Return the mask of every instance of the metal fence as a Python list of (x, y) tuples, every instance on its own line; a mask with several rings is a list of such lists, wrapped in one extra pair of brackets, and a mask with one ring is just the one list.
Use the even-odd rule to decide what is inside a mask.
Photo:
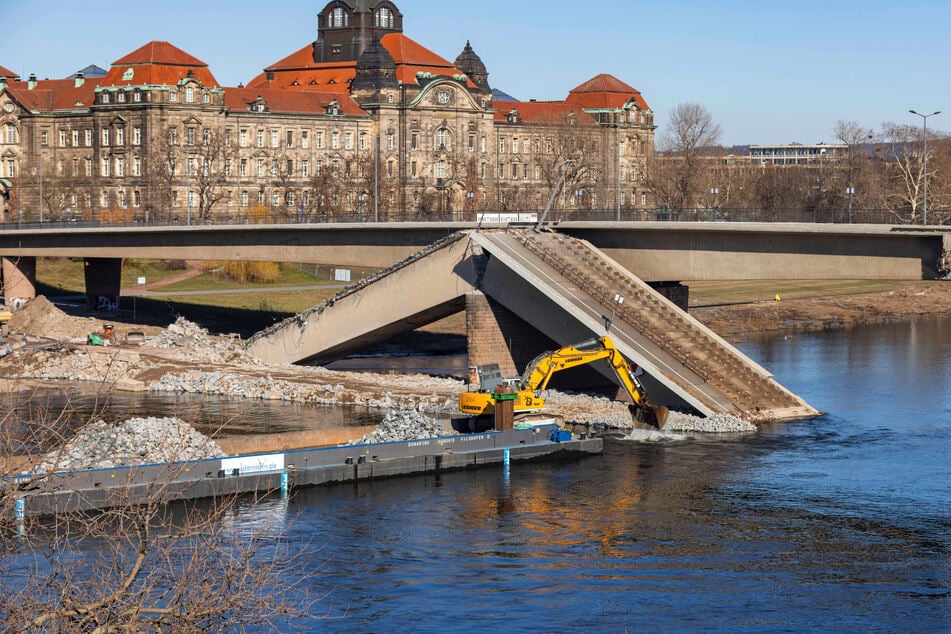
[[(372, 224), (378, 222), (408, 222), (441, 223), (498, 224), (497, 216), (501, 216), (503, 222), (532, 222), (543, 217), (544, 210), (500, 211), (483, 210), (479, 211), (430, 212), (419, 211), (381, 214), (349, 213), (301, 216), (279, 213), (253, 217), (236, 217), (223, 214), (200, 220), (192, 218), (190, 222), (175, 218), (125, 221), (84, 220), (0, 223), (0, 230), (29, 230), (59, 228), (178, 226), (322, 224)], [(545, 220), (551, 222), (575, 221), (624, 222), (660, 221), (665, 222), (717, 222), (798, 223), (912, 225), (908, 220), (908, 214), (884, 209), (858, 209), (814, 210), (790, 209), (770, 210), (739, 208), (715, 208), (674, 210), (656, 209), (550, 210)], [(951, 225), (951, 211), (929, 210), (929, 225)]]

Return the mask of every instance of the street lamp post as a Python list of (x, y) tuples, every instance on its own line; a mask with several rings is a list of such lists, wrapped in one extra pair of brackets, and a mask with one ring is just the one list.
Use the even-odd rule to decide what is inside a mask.
[(851, 185), (846, 188), (846, 193), (848, 196), (848, 221), (850, 225), (852, 222), (852, 208), (853, 200), (854, 188)]
[(936, 111), (927, 115), (919, 113), (914, 110), (909, 110), (909, 112), (923, 118), (923, 170), (924, 174), (923, 193), (922, 220), (923, 225), (927, 225), (927, 202), (928, 180), (927, 159), (928, 155), (927, 144), (927, 118), (941, 113), (941, 111)]

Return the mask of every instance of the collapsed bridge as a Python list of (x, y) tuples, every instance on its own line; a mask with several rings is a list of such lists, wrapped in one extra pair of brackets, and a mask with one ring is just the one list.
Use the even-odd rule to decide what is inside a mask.
[(776, 382), (772, 375), (588, 242), (551, 231), (511, 228), (502, 230), (471, 230), (455, 233), (370, 278), (348, 288), (322, 304), (256, 334), (247, 342), (248, 352), (269, 363), (329, 362), (461, 311), (466, 310), (470, 365), (498, 361), (504, 375), (513, 376), (539, 352), (610, 333), (620, 351), (645, 371), (642, 380), (653, 402), (706, 416), (723, 412), (756, 422), (816, 415), (817, 411)]

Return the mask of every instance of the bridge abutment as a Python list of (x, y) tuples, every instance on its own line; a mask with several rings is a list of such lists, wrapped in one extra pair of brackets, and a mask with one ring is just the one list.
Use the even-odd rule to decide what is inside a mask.
[(14, 300), (28, 300), (36, 297), (36, 257), (25, 256), (16, 258), (2, 258), (2, 276), (4, 300), (7, 306), (13, 306)]
[(85, 258), (84, 263), (84, 273), (86, 293), (87, 310), (114, 310), (118, 308), (120, 295), (122, 262), (122, 258)]

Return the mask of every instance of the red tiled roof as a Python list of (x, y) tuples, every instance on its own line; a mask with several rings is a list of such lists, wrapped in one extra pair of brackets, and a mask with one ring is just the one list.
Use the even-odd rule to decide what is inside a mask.
[(566, 102), (579, 105), (586, 109), (618, 109), (633, 99), (639, 110), (651, 110), (639, 91), (609, 74), (600, 74), (570, 91)]
[(334, 100), (338, 103), (341, 113), (348, 116), (366, 116), (365, 112), (348, 95), (326, 91), (317, 91), (313, 90), (303, 91), (263, 88), (259, 87), (233, 88), (225, 88), (225, 106), (232, 111), (248, 111), (249, 105), (260, 97), (264, 100), (270, 112), (275, 113), (300, 114), (324, 114), (327, 106)]
[[(174, 85), (190, 74), (205, 87), (220, 87), (205, 63), (167, 42), (152, 41), (113, 63), (102, 82), (102, 86), (148, 85)], [(132, 71), (130, 78), (128, 70)]]
[(97, 78), (87, 78), (77, 88), (75, 79), (49, 80), (43, 80), (37, 81), (35, 87), (30, 91), (28, 82), (18, 82), (7, 86), (8, 93), (25, 108), (44, 112), (76, 110), (86, 110), (94, 103), (95, 91), (101, 80)]
[(569, 114), (574, 114), (576, 123), (583, 125), (596, 125), (596, 121), (578, 106), (563, 102), (535, 101), (524, 102), (504, 101), (493, 100), (492, 105), (495, 110), (494, 120), (500, 122), (504, 122), (513, 109), (518, 111), (522, 123), (547, 124), (564, 124)]
[[(331, 91), (336, 92), (349, 92), (349, 82), (355, 77), (357, 61), (348, 61), (321, 63), (314, 63), (312, 45), (308, 45), (266, 68), (249, 82), (247, 87), (252, 87)], [(381, 38), (381, 43), (390, 54), (397, 67), (396, 76), (399, 82), (410, 85), (417, 85), (417, 73), (423, 72), (446, 77), (462, 74), (452, 63), (429, 50), (401, 33), (390, 33)], [(477, 87), (470, 79), (468, 84), (471, 89)], [(268, 81), (267, 74), (272, 72), (274, 79)]]
[(7, 67), (0, 66), (0, 77), (5, 77), (9, 81), (13, 80), (19, 77), (19, 74), (12, 71), (6, 68)]

